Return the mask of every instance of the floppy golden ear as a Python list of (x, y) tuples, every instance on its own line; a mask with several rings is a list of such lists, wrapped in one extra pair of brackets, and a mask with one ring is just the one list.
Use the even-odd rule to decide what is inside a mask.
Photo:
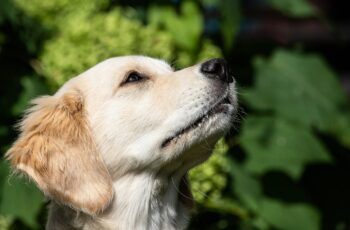
[(15, 168), (28, 175), (33, 179), (41, 190), (48, 196), (58, 202), (69, 206), (76, 210), (82, 211), (91, 215), (94, 215), (103, 210), (110, 202), (113, 197), (112, 180), (98, 152), (88, 124), (85, 115), (83, 97), (79, 91), (74, 91), (65, 94), (61, 98), (49, 97), (43, 97), (33, 101), (35, 105), (28, 111), (27, 115), (20, 125), (21, 136), (19, 138), (9, 150), (6, 155)]

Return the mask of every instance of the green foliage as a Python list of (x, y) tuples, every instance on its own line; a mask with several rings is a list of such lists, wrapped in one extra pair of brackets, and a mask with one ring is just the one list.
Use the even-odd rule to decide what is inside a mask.
[[(60, 85), (68, 79), (80, 73), (88, 68), (109, 57), (126, 55), (131, 53), (162, 57), (169, 60), (171, 58), (172, 50), (171, 48), (172, 44), (171, 38), (166, 34), (151, 28), (143, 28), (140, 23), (123, 18), (119, 9), (108, 13), (97, 13), (93, 15), (79, 14), (73, 15), (65, 22), (65, 26), (61, 31), (60, 35), (53, 38), (46, 43), (42, 54), (40, 58), (45, 76), (50, 76), (49, 80), (55, 84)], [(73, 60), (82, 60), (77, 62)]]
[[(8, 15), (7, 16), (7, 12), (8, 12), (10, 8), (8, 0), (3, 0), (3, 3), (1, 4), (0, 11), (0, 26), (2, 25), (3, 21), (5, 21)], [(2, 50), (1, 50), (3, 43), (5, 43), (6, 38), (5, 33), (4, 35), (0, 29), (0, 55)]]
[[(284, 50), (278, 50), (269, 58), (258, 58), (254, 61), (255, 73), (255, 79), (254, 86), (244, 91), (242, 95), (244, 100), (255, 112), (244, 120), (239, 140), (241, 146), (245, 152), (246, 156), (243, 162), (225, 157), (229, 148), (223, 140), (219, 143), (225, 147), (219, 154), (226, 158), (225, 163), (220, 167), (213, 167), (213, 162), (209, 161), (198, 168), (194, 170), (196, 178), (191, 178), (194, 186), (195, 197), (207, 208), (212, 209), (238, 217), (242, 222), (242, 228), (255, 229), (278, 229), (282, 230), (313, 229), (320, 229), (321, 219), (321, 213), (311, 202), (304, 198), (302, 190), (294, 184), (289, 185), (290, 191), (300, 195), (297, 199), (290, 201), (285, 201), (279, 197), (272, 196), (266, 192), (262, 179), (270, 173), (277, 173), (291, 179), (291, 183), (298, 183), (308, 165), (313, 164), (332, 164), (333, 160), (329, 152), (315, 132), (315, 130), (339, 137), (339, 141), (348, 140), (337, 129), (338, 117), (347, 117), (348, 111), (344, 110), (347, 104), (347, 100), (337, 80), (335, 74), (319, 56), (304, 54), (300, 52)], [(197, 195), (196, 190), (208, 191), (209, 185), (220, 188), (220, 196), (210, 194), (203, 199), (203, 194)], [(222, 176), (222, 173), (227, 173), (225, 186), (216, 185), (212, 182), (216, 180), (213, 175)], [(206, 180), (201, 179), (196, 170), (204, 176), (208, 170)], [(211, 173), (214, 168), (216, 173)], [(343, 124), (347, 124), (344, 119)]]
[[(3, 187), (6, 182), (6, 179), (9, 172), (8, 171), (5, 163), (4, 162), (0, 162), (0, 188), (4, 188)], [(3, 191), (4, 190), (0, 189), (0, 200), (2, 197)]]
[(0, 215), (0, 229), (3, 230), (9, 230), (10, 228), (11, 223), (12, 221), (10, 217), (5, 217)]
[[(197, 217), (209, 211), (218, 216), (214, 229), (231, 229), (231, 222), (237, 222), (237, 229), (279, 230), (320, 229), (323, 212), (304, 194), (304, 189), (300, 184), (307, 167), (313, 164), (332, 165), (334, 161), (329, 148), (325, 146), (318, 134), (329, 136), (345, 148), (350, 148), (350, 111), (347, 98), (341, 88), (336, 74), (319, 55), (290, 50), (276, 49), (270, 57), (257, 57), (253, 59), (254, 75), (254, 84), (242, 92), (242, 104), (251, 110), (247, 118), (243, 120), (240, 134), (219, 141), (210, 159), (198, 167), (190, 171), (189, 175), (194, 196), (198, 204)], [(15, 105), (5, 111), (15, 117), (21, 114), (33, 97), (50, 92), (48, 88), (55, 89), (67, 80), (99, 62), (113, 56), (139, 54), (162, 58), (180, 67), (184, 67), (212, 57), (222, 56), (221, 49), (203, 36), (203, 17), (199, 1), (182, 0), (178, 10), (172, 5), (150, 5), (145, 11), (147, 24), (142, 23), (135, 15), (135, 9), (116, 5), (107, 0), (53, 0), (49, 1), (35, 0), (5, 0), (0, 3), (0, 24), (9, 23), (13, 26), (34, 60), (29, 60), (32, 70), (20, 76), (18, 83), (22, 90)], [(43, 203), (42, 197), (36, 188), (26, 180), (9, 175), (8, 165), (0, 161), (0, 229), (12, 229), (19, 220), (31, 229), (36, 229), (43, 225), (37, 218)], [(220, 11), (220, 25), (224, 51), (229, 52), (234, 42), (241, 17), (239, 0), (205, 0), (202, 4), (219, 7)], [(305, 0), (269, 0), (271, 6), (292, 17), (308, 17), (317, 16), (317, 10)], [(283, 182), (291, 183), (281, 191), (277, 182), (267, 189), (264, 180), (272, 174), (283, 175)], [(11, 136), (11, 129), (0, 124), (0, 138)], [(8, 40), (7, 34), (0, 30), (0, 49)], [(243, 151), (244, 159), (236, 160), (236, 149)], [(208, 229), (211, 227), (200, 225), (193, 229)], [(9, 142), (0, 148), (5, 151)], [(297, 194), (290, 199), (285, 198)]]
[[(37, 215), (42, 208), (43, 200), (41, 194), (38, 190), (28, 179), (18, 178), (14, 175), (10, 174), (8, 166), (5, 162), (0, 161), (0, 230), (5, 230), (10, 229), (10, 226), (15, 219), (20, 220), (28, 226), (36, 230), (40, 225), (37, 220)], [(26, 76), (21, 79), (23, 90), (19, 96), (17, 103), (13, 106), (11, 111), (13, 115), (20, 115), (27, 107), (30, 100), (36, 96), (47, 93), (47, 87), (37, 78), (33, 76), (30, 77)], [(0, 137), (4, 136), (8, 134), (8, 128), (0, 126)], [(6, 146), (1, 146), (1, 151), (5, 152), (7, 148)]]
[(306, 165), (315, 162), (329, 162), (330, 158), (329, 154), (320, 141), (312, 134), (311, 130), (306, 127), (284, 120), (279, 117), (257, 117), (251, 116), (244, 121), (242, 137), (241, 135), (242, 147), (245, 149), (249, 156), (246, 162), (245, 166), (248, 171), (257, 174), (263, 174), (269, 171), (277, 170), (282, 171), (289, 175), (292, 178), (297, 179), (301, 176)]
[(34, 229), (38, 228), (39, 224), (37, 221), (37, 217), (41, 209), (43, 202), (43, 197), (34, 184), (24, 181), (26, 180), (15, 178), (10, 178), (8, 182), (4, 184), (2, 197), (0, 209), (0, 213), (1, 213), (7, 217), (17, 218), (19, 219), (28, 226)]
[[(283, 50), (277, 50), (270, 58), (266, 59), (260, 57), (254, 60), (255, 78), (254, 86), (243, 93), (243, 98), (256, 113), (254, 116), (250, 116), (244, 121), (240, 138), (241, 144), (247, 155), (245, 161), (240, 165), (231, 161), (231, 175), (234, 179), (232, 185), (234, 193), (237, 197), (252, 214), (251, 224), (259, 229), (268, 229), (272, 227), (285, 230), (300, 229), (320, 229), (320, 213), (316, 208), (304, 200), (287, 203), (281, 200), (267, 196), (259, 179), (263, 176), (273, 172), (280, 172), (297, 182), (303, 174), (303, 170), (309, 165), (315, 163), (332, 164), (332, 157), (320, 140), (315, 134), (314, 129), (338, 137), (338, 140), (344, 144), (348, 143), (347, 137), (339, 128), (339, 117), (345, 117), (350, 113), (343, 109), (347, 103), (346, 98), (334, 73), (320, 57), (315, 55), (307, 55), (299, 52)], [(343, 124), (349, 126), (344, 119)]]
[(254, 211), (258, 211), (258, 201), (262, 196), (262, 190), (261, 186), (259, 182), (255, 177), (251, 175), (235, 161), (230, 161), (230, 174), (232, 178), (234, 178), (231, 185), (232, 191), (238, 198), (248, 210)]
[(23, 88), (23, 89), (16, 103), (12, 108), (12, 113), (15, 115), (21, 115), (28, 106), (28, 102), (35, 97), (40, 95), (44, 95), (48, 93), (48, 87), (36, 76), (24, 76), (21, 80), (21, 84)]
[[(181, 37), (181, 33), (174, 36), (173, 32), (169, 30), (163, 31), (158, 29), (156, 25), (144, 26), (140, 22), (127, 18), (133, 11), (127, 8), (120, 9), (116, 7), (109, 11), (104, 10), (106, 3), (98, 1), (89, 1), (87, 5), (78, 1), (73, 4), (66, 4), (66, 1), (54, 1), (49, 3), (40, 1), (36, 1), (30, 2), (18, 0), (18, 4), (33, 17), (38, 18), (49, 28), (53, 35), (47, 39), (43, 46), (43, 50), (39, 56), (40, 66), (39, 73), (48, 78), (48, 81), (55, 87), (59, 86), (68, 79), (80, 73), (88, 68), (109, 57), (127, 55), (131, 53), (136, 54), (158, 57), (170, 61), (176, 60), (179, 66), (186, 66), (196, 61), (200, 58), (205, 58), (221, 56), (221, 51), (206, 40), (200, 47), (196, 42), (199, 40), (200, 22), (198, 10), (194, 4), (190, 3), (184, 5), (185, 20), (179, 19), (170, 20), (171, 16), (165, 17), (169, 19), (169, 27), (176, 27), (177, 24), (187, 24), (192, 32), (195, 25), (197, 31), (196, 35), (192, 36), (192, 42), (184, 47), (179, 41), (187, 41), (191, 39)], [(201, 51), (197, 53), (193, 51), (193, 46)], [(192, 52), (186, 50), (191, 46)], [(172, 12), (170, 9), (166, 12)]]
[(316, 209), (308, 205), (304, 204), (290, 204), (270, 199), (262, 200), (259, 212), (262, 218), (272, 226), (279, 229), (290, 230), (302, 229), (315, 230), (319, 229), (320, 225), (320, 216)]
[(268, 0), (271, 5), (271, 6), (290, 16), (299, 18), (306, 17), (316, 16), (317, 12), (314, 6), (310, 4), (307, 0)]
[(46, 27), (58, 27), (63, 26), (62, 22), (66, 21), (66, 17), (77, 13), (78, 12), (84, 12), (88, 14), (93, 14), (104, 10), (108, 7), (109, 1), (107, 0), (90, 0), (92, 1), (76, 0), (72, 1), (66, 0), (57, 0), (47, 1), (33, 0), (29, 2), (25, 0), (14, 0), (15, 5), (17, 9), (24, 12), (28, 16), (40, 20), (40, 24), (42, 24)]
[[(6, 230), (10, 229), (11, 224), (13, 220), (13, 218), (7, 215), (4, 215), (0, 208), (0, 230)], [(5, 184), (6, 182), (7, 184), (7, 177), (9, 173), (6, 166), (4, 162), (0, 162), (0, 188), (3, 188)], [(3, 193), (4, 193), (3, 189), (0, 189), (0, 206), (2, 201)]]
[(31, 183), (24, 178), (19, 178), (9, 174), (9, 168), (6, 163), (0, 161), (0, 184), (2, 189), (0, 192), (0, 217), (2, 216), (3, 224), (9, 224), (13, 219), (18, 218), (30, 227), (34, 229), (38, 228), (37, 218), (38, 214), (41, 209), (43, 201), (41, 193), (38, 190), (35, 185)]
[[(320, 213), (312, 206), (306, 203), (286, 203), (280, 200), (271, 198), (264, 194), (262, 185), (259, 179), (255, 176), (247, 169), (232, 161), (230, 164), (231, 168), (230, 174), (234, 179), (232, 186), (233, 192), (247, 210), (245, 211), (251, 214), (246, 218), (246, 225), (253, 226), (258, 229), (270, 229), (271, 227), (283, 230), (310, 229), (319, 229), (320, 223)], [(264, 164), (265, 157), (259, 164)], [(255, 152), (255, 154), (260, 154), (259, 152)], [(274, 167), (269, 168), (274, 170)]]
[(8, 130), (7, 129), (6, 127), (0, 126), (0, 137), (3, 136), (5, 136), (6, 135)]
[(178, 15), (174, 8), (169, 6), (165, 7), (154, 6), (150, 7), (149, 11), (149, 18), (150, 24), (156, 26), (165, 28), (172, 36), (177, 45), (182, 48), (189, 52), (193, 51), (198, 48), (198, 41), (202, 31), (202, 19), (196, 4), (190, 1), (186, 1), (181, 6), (181, 13), (182, 14)]
[(15, 12), (10, 0), (3, 0), (1, 1), (0, 14), (0, 25), (4, 21), (10, 18), (13, 18), (14, 16), (14, 12)]
[[(37, 229), (40, 225), (37, 220), (37, 217), (42, 208), (43, 198), (41, 194), (34, 184), (29, 181), (29, 179), (21, 177), (11, 174), (8, 165), (4, 162), (0, 162), (0, 229), (9, 229), (10, 224), (16, 219), (20, 220), (27, 226), (33, 229)], [(27, 108), (29, 101), (38, 95), (45, 94), (48, 92), (47, 86), (36, 77), (28, 77), (26, 76), (21, 79), (23, 90), (19, 96), (17, 103), (12, 108), (12, 114), (19, 115)], [(3, 127), (0, 131), (0, 136), (7, 133), (7, 129)]]
[(350, 143), (349, 137), (344, 131), (344, 127), (350, 127), (349, 119), (344, 119), (350, 115), (349, 111), (343, 111), (347, 106), (347, 102), (346, 97), (335, 74), (323, 59), (316, 55), (308, 55), (293, 51), (277, 50), (270, 59), (257, 58), (254, 62), (254, 66), (256, 70), (256, 79), (255, 86), (243, 94), (244, 98), (252, 108), (263, 111), (271, 111), (281, 118), (294, 121), (299, 124), (309, 128), (316, 128), (321, 131), (325, 132), (329, 132), (335, 135), (344, 143)]
[(222, 190), (226, 187), (227, 179), (226, 175), (228, 171), (229, 167), (228, 163), (225, 158), (225, 154), (228, 152), (229, 147), (222, 138), (216, 145), (212, 155), (208, 160), (199, 166), (191, 170), (189, 176), (191, 184), (193, 195), (196, 201), (202, 203), (206, 203), (207, 199), (211, 199), (216, 200), (221, 198)]
[(221, 32), (223, 36), (225, 44), (225, 48), (229, 50), (232, 47), (234, 39), (239, 29), (240, 17), (241, 17), (240, 10), (240, 1), (238, 0), (222, 0), (224, 1), (220, 1), (220, 7), (222, 14), (222, 23)]

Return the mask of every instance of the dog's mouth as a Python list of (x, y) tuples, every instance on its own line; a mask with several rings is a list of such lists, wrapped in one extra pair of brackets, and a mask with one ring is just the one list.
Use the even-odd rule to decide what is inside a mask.
[(176, 132), (173, 136), (169, 137), (162, 143), (161, 147), (164, 148), (171, 144), (172, 143), (177, 141), (180, 137), (194, 129), (198, 128), (208, 121), (214, 116), (217, 114), (222, 113), (226, 113), (228, 110), (228, 105), (232, 105), (232, 104), (228, 96), (227, 96), (217, 103), (209, 110), (206, 113), (195, 120), (187, 126), (183, 128)]

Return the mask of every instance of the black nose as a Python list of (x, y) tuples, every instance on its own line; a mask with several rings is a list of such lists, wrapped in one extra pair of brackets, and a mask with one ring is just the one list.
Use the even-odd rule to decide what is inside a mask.
[(211, 59), (205, 62), (201, 65), (200, 70), (206, 77), (210, 78), (214, 78), (222, 81), (226, 83), (231, 83), (233, 82), (233, 78), (229, 73), (227, 63), (224, 59), (220, 58), (214, 58), (216, 59)]

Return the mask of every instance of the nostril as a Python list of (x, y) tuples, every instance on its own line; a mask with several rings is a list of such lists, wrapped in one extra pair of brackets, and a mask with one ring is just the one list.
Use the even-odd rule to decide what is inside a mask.
[(227, 64), (225, 60), (221, 58), (215, 58), (217, 59), (212, 59), (205, 62), (201, 65), (200, 70), (204, 75), (206, 77), (221, 80), (222, 82), (231, 83), (233, 82), (232, 76), (228, 73), (228, 69)]
[(202, 72), (204, 73), (215, 74), (219, 74), (221, 73), (223, 68), (222, 69), (222, 65), (219, 62), (211, 61), (207, 63), (205, 63), (203, 64), (202, 68)]

